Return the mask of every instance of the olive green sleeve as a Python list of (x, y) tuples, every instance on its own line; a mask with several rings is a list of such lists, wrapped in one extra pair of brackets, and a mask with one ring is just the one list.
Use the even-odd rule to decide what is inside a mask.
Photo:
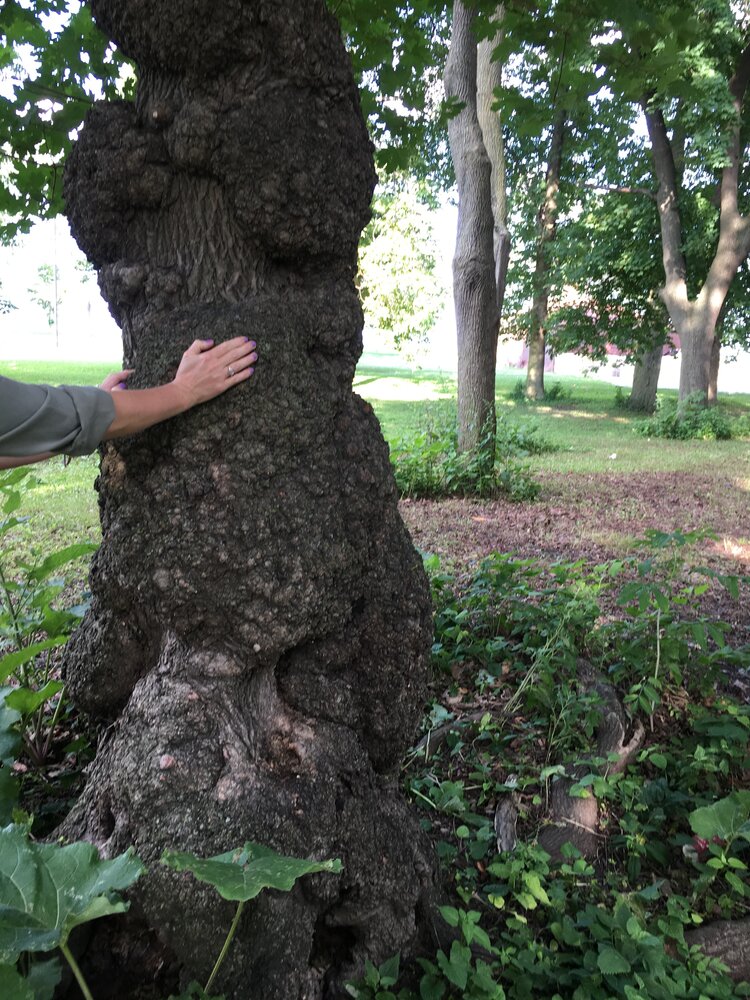
[(85, 455), (95, 450), (115, 416), (114, 404), (109, 393), (96, 388), (63, 386), (58, 388), (45, 385), (27, 385), (0, 376), (0, 457), (14, 457), (42, 454), (47, 452), (62, 453), (74, 456)]

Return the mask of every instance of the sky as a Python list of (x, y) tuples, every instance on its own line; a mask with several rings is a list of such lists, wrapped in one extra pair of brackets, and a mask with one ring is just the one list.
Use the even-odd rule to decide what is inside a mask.
[[(119, 369), (122, 358), (120, 332), (99, 292), (94, 271), (86, 270), (86, 260), (70, 234), (67, 221), (60, 218), (36, 223), (28, 235), (20, 237), (13, 247), (0, 246), (0, 299), (8, 299), (16, 308), (0, 316), (0, 360), (76, 360), (111, 362)], [(428, 344), (415, 352), (414, 364), (455, 370), (456, 354), (452, 297), (448, 296), (445, 308)], [(447, 206), (437, 214), (435, 235), (438, 253), (438, 264), (446, 289), (451, 287), (451, 262), (456, 220), (456, 208)], [(45, 283), (40, 274), (41, 267), (51, 276), (56, 262), (58, 270), (58, 313), (56, 325), (50, 311), (34, 301), (42, 297), (51, 303), (55, 300), (51, 283)], [(384, 355), (384, 363), (393, 363), (393, 352), (384, 346), (381, 333), (365, 330), (365, 351)]]

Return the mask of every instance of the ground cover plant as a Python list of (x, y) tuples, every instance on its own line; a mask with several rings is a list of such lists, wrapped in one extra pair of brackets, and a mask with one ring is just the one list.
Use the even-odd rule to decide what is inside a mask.
[[(632, 432), (634, 420), (617, 409), (612, 386), (570, 380), (553, 404), (514, 403), (510, 376), (498, 379), (501, 422), (542, 488), (536, 500), (519, 505), (501, 497), (404, 501), (402, 511), (420, 548), (442, 554), (428, 559), (436, 614), (431, 701), (426, 707), (422, 738), (404, 762), (403, 779), (441, 862), (444, 884), (440, 948), (417, 963), (395, 955), (348, 988), (353, 997), (411, 1000), (520, 997), (725, 997), (746, 995), (719, 966), (694, 949), (695, 932), (711, 922), (748, 919), (750, 661), (745, 582), (750, 569), (746, 515), (750, 468), (747, 441), (647, 441)], [(94, 458), (33, 469), (38, 486), (25, 490), (33, 475), (10, 474), (1, 544), (13, 558), (14, 583), (33, 585), (26, 647), (65, 633), (52, 626), (85, 598), (85, 564), (55, 563), (57, 550), (95, 536)], [(96, 737), (63, 705), (64, 691), (48, 689), (39, 706), (43, 741), (58, 749), (53, 763), (36, 763), (22, 740), (23, 714), (7, 705), (0, 714), (1, 782), (10, 781), (5, 820), (31, 821), (33, 837), (49, 833), (78, 785), (60, 788), (92, 750)], [(433, 416), (415, 420), (427, 395), (437, 428), (450, 420), (452, 383), (443, 375), (361, 369), (359, 390), (369, 394), (392, 442), (421, 434)], [(579, 801), (595, 805), (595, 853), (562, 845), (558, 856), (543, 845), (554, 823), (553, 804), (562, 785)], [(595, 739), (602, 717), (602, 694), (587, 678), (589, 669), (604, 678), (622, 706), (628, 738), (640, 727), (643, 739), (622, 771), (613, 769)], [(56, 682), (53, 645), (41, 654), (24, 686), (38, 693)], [(736, 398), (727, 407), (735, 418), (750, 410), (750, 399)], [(49, 381), (95, 381), (66, 372), (62, 380), (46, 371)], [(184, 997), (208, 995), (195, 983)], [(536, 441), (554, 443), (557, 451), (534, 447)], [(36, 379), (33, 370), (7, 374)], [(382, 399), (400, 392), (412, 399)], [(689, 530), (700, 523), (718, 530)]]

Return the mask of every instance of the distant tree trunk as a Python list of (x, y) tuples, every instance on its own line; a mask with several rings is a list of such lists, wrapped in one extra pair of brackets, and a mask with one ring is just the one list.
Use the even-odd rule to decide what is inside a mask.
[(652, 413), (655, 409), (658, 384), (663, 354), (663, 344), (659, 343), (657, 346), (645, 351), (637, 357), (634, 368), (632, 388), (628, 401), (628, 407), (635, 411)]
[(750, 218), (741, 214), (738, 207), (738, 189), (741, 160), (740, 129), (743, 102), (750, 75), (750, 44), (743, 51), (729, 85), (735, 107), (737, 124), (732, 134), (727, 152), (729, 164), (721, 171), (719, 237), (716, 252), (705, 280), (695, 299), (689, 301), (686, 263), (682, 248), (682, 231), (679, 203), (679, 183), (674, 151), (661, 110), (653, 105), (649, 97), (644, 97), (642, 103), (651, 142), (654, 172), (658, 182), (657, 204), (660, 220), (665, 283), (661, 293), (681, 345), (680, 402), (696, 394), (708, 403), (716, 326), (732, 281), (739, 267), (750, 252)]
[(477, 39), (473, 29), (477, 8), (457, 0), (453, 12), (452, 41), (445, 74), (446, 96), (462, 103), (462, 110), (448, 121), (449, 140), (459, 194), (457, 238), (453, 266), (458, 355), (458, 443), (460, 451), (467, 452), (482, 448), (487, 461), (494, 460), (495, 410), (495, 377), (498, 319), (493, 238), (493, 219), (491, 189), (491, 162), (484, 143), (477, 110)]
[(708, 405), (712, 406), (716, 404), (718, 400), (718, 378), (721, 359), (721, 319), (717, 325), (712, 348), (709, 381), (707, 399)]
[(478, 47), (478, 64), (477, 111), (484, 144), (491, 163), (491, 200), (494, 229), (493, 236), (497, 315), (498, 328), (501, 319), (506, 285), (511, 243), (508, 221), (508, 207), (505, 150), (500, 113), (494, 106), (496, 100), (495, 93), (502, 85), (503, 64), (492, 57), (494, 50), (502, 39), (502, 22), (504, 15), (504, 6), (499, 6), (494, 17), (499, 27), (495, 38), (482, 40)]
[(66, 201), (74, 235), (98, 270), (100, 286), (123, 330), (126, 359), (138, 387), (166, 380), (191, 340), (249, 335), (258, 341), (260, 358), (253, 381), (174, 421), (104, 449), (99, 487), (103, 542), (92, 569), (92, 606), (68, 650), (65, 675), (77, 704), (110, 722), (83, 794), (60, 832), (93, 841), (109, 856), (133, 845), (151, 869), (134, 890), (135, 908), (171, 947), (191, 979), (208, 977), (235, 910), (206, 888), (157, 864), (166, 846), (209, 856), (255, 840), (290, 855), (343, 858), (343, 875), (308, 878), (291, 893), (266, 893), (248, 906), (216, 989), (235, 1000), (295, 1000), (340, 994), (342, 980), (408, 946), (433, 872), (416, 818), (387, 774), (412, 742), (420, 713), (431, 635), (429, 591), (422, 566), (400, 519), (387, 450), (371, 408), (351, 392), (361, 346), (362, 316), (354, 283), (358, 237), (367, 220), (375, 173), (356, 89), (335, 21), (320, 0), (277, 0), (273, 3), (181, 4), (176, 12), (151, 0), (91, 0), (96, 21), (140, 67), (137, 102), (95, 105), (67, 166)]
[(529, 351), (527, 368), (526, 397), (532, 400), (541, 400), (544, 396), (544, 377), (549, 295), (549, 256), (552, 242), (555, 236), (558, 211), (558, 198), (567, 114), (564, 108), (558, 108), (554, 116), (546, 176), (544, 198), (538, 214), (538, 233), (533, 292), (531, 327), (528, 337), (528, 347)]

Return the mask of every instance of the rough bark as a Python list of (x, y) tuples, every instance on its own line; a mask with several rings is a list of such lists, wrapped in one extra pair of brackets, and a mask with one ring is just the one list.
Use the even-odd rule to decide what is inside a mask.
[(680, 401), (697, 394), (708, 402), (713, 346), (716, 326), (732, 281), (739, 267), (750, 252), (750, 218), (741, 214), (738, 205), (739, 174), (741, 163), (740, 123), (743, 103), (750, 75), (750, 44), (740, 55), (735, 73), (729, 83), (736, 113), (736, 124), (729, 141), (727, 152), (728, 164), (722, 171), (719, 198), (719, 238), (716, 251), (703, 284), (693, 300), (688, 297), (687, 270), (682, 247), (682, 229), (679, 206), (679, 151), (676, 157), (661, 110), (646, 97), (642, 102), (651, 144), (654, 171), (658, 184), (657, 206), (659, 212), (665, 282), (661, 294), (681, 343)]
[(544, 376), (549, 293), (549, 259), (552, 242), (555, 238), (558, 210), (558, 198), (567, 115), (564, 108), (558, 108), (554, 115), (545, 183), (544, 199), (540, 208), (538, 218), (538, 233), (533, 290), (531, 325), (528, 337), (528, 356), (526, 390), (526, 398), (537, 400), (544, 398)]
[(454, 296), (457, 333), (458, 439), (459, 451), (484, 450), (489, 457), (494, 455), (495, 411), (495, 378), (498, 320), (493, 239), (493, 217), (491, 191), (491, 162), (484, 144), (477, 108), (477, 39), (473, 30), (476, 8), (459, 0), (454, 6), (451, 46), (445, 73), (446, 96), (460, 102), (462, 109), (448, 121), (449, 141), (458, 187), (458, 222), (456, 248), (453, 262)]
[(656, 397), (663, 354), (663, 344), (659, 343), (658, 345), (641, 353), (636, 359), (634, 367), (632, 387), (627, 406), (634, 411), (652, 413), (656, 407)]
[(420, 709), (431, 632), (428, 589), (421, 564), (399, 517), (388, 452), (372, 410), (350, 388), (361, 345), (362, 318), (354, 283), (357, 245), (375, 180), (371, 151), (346, 53), (322, 0), (185, 0), (176, 12), (155, 0), (92, 0), (96, 21), (140, 67), (136, 104), (96, 104), (68, 164), (66, 206), (76, 239), (98, 269), (100, 286), (123, 330), (125, 358), (137, 386), (162, 382), (193, 338), (253, 335), (262, 356), (252, 382), (189, 414), (104, 451), (99, 483), (103, 544), (92, 568), (92, 607), (69, 649), (65, 674), (75, 700), (86, 710), (116, 722), (103, 740), (86, 789), (62, 829), (65, 835), (90, 839), (111, 855), (132, 844), (152, 869), (136, 889), (134, 901), (195, 978), (208, 974), (231, 920), (232, 907), (190, 879), (155, 865), (165, 846), (210, 855), (254, 839), (291, 855), (343, 858), (343, 875), (310, 877), (289, 894), (266, 894), (249, 907), (217, 987), (229, 996), (261, 1000), (321, 997), (369, 957), (376, 962), (407, 946), (415, 933), (415, 911), (433, 876), (418, 826), (387, 773), (412, 740)]

